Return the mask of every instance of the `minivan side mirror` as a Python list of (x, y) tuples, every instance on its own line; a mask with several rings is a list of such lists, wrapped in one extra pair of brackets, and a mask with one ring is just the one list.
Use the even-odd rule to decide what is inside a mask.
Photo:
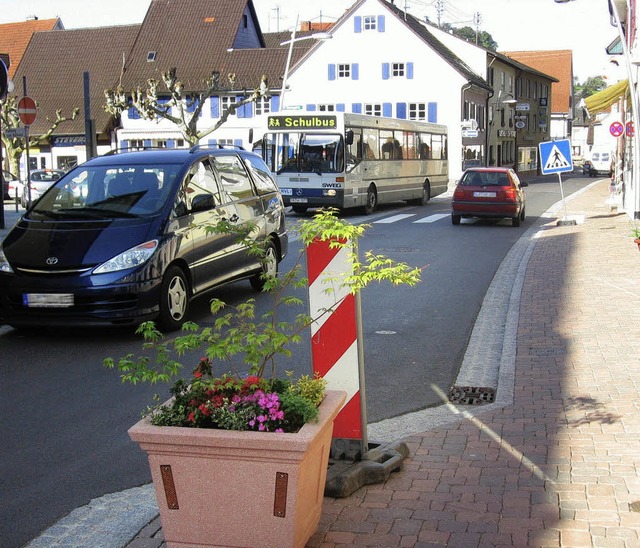
[(215, 203), (213, 195), (208, 193), (206, 194), (200, 194), (195, 196), (192, 201), (191, 207), (192, 213), (203, 211), (207, 211), (212, 209), (215, 207)]

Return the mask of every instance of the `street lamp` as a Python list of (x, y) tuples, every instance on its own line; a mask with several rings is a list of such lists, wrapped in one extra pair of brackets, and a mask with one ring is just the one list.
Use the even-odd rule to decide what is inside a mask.
[(280, 111), (285, 110), (285, 105), (284, 101), (292, 54), (294, 43), (305, 40), (313, 39), (316, 40), (325, 40), (333, 38), (331, 34), (324, 32), (315, 33), (311, 35), (296, 38), (296, 33), (299, 17), (297, 17), (296, 22), (291, 33), (291, 39), (280, 43), (281, 46), (289, 44), (289, 48), (282, 85), (280, 96)]

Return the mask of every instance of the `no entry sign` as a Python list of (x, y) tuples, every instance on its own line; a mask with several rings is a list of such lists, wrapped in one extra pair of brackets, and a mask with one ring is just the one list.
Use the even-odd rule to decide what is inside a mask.
[(24, 125), (28, 126), (32, 124), (35, 120), (37, 111), (35, 101), (28, 96), (24, 96), (19, 100), (18, 105), (18, 114), (21, 121)]

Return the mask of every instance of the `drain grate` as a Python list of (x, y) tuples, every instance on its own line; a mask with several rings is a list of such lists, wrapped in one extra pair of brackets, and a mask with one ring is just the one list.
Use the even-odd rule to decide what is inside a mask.
[(491, 403), (495, 401), (495, 389), (491, 387), (453, 386), (449, 392), (449, 400), (451, 403), (476, 405), (480, 404)]

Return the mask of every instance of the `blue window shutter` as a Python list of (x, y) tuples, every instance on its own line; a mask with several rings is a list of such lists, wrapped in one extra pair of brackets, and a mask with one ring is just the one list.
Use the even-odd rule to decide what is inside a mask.
[(252, 102), (248, 103), (244, 106), (245, 110), (245, 118), (252, 118), (254, 115), (254, 104), (255, 103)]
[(396, 106), (396, 114), (397, 118), (404, 119), (408, 118), (407, 117), (407, 112), (406, 103), (397, 103)]
[(209, 139), (207, 142), (208, 145), (211, 146), (216, 146), (217, 144), (217, 139)]
[(428, 114), (427, 121), (433, 123), (437, 123), (437, 103), (433, 102), (429, 102), (428, 105)]
[(388, 117), (392, 117), (392, 104), (390, 103), (383, 103), (383, 116)]
[(336, 110), (339, 112), (345, 112), (345, 104), (340, 103), (336, 105)]
[(219, 108), (219, 97), (217, 96), (214, 96), (210, 97), (210, 107), (211, 117), (214, 118), (218, 118), (220, 117)]
[(312, 111), (310, 112), (316, 111), (316, 105), (314, 104), (307, 104), (306, 107), (306, 111)]
[(388, 80), (390, 77), (390, 64), (388, 63), (383, 63), (382, 66), (382, 76), (383, 80)]
[(362, 31), (362, 17), (360, 16), (355, 16), (354, 19), (354, 32), (357, 33), (361, 33)]
[(280, 97), (276, 95), (271, 97), (270, 105), (270, 109), (272, 112), (276, 112), (280, 110), (279, 109)]
[(378, 15), (377, 27), (378, 25), (378, 32), (385, 32), (385, 19), (384, 15), (380, 15), (379, 17)]
[(240, 147), (242, 146), (242, 140), (240, 139), (234, 139), (234, 145)]
[(120, 148), (123, 150), (127, 150), (129, 146), (129, 141), (127, 140), (122, 140)]
[[(246, 105), (243, 105), (238, 107), (236, 110), (236, 116), (239, 118), (247, 118), (245, 108)], [(240, 103), (242, 101), (242, 97), (240, 96), (236, 96), (235, 99), (236, 104)]]
[(414, 66), (413, 62), (408, 62), (407, 65), (407, 78), (409, 79), (413, 79), (414, 71)]
[(359, 78), (359, 64), (357, 63), (353, 63), (351, 67), (352, 69), (351, 73), (352, 75), (352, 80), (358, 80)]
[(131, 119), (140, 119), (140, 115), (138, 111), (135, 107), (130, 107), (128, 110), (128, 118)]
[(147, 139), (143, 140), (143, 146), (146, 147), (151, 147), (152, 145), (152, 141), (150, 139)]
[(352, 106), (352, 112), (355, 113), (362, 113), (362, 104), (360, 103), (353, 103)]
[(331, 81), (336, 79), (336, 65), (334, 64), (329, 64), (328, 67), (328, 79)]
[(172, 139), (168, 139), (170, 140), (167, 140), (167, 148), (175, 148), (176, 146), (176, 141)]

